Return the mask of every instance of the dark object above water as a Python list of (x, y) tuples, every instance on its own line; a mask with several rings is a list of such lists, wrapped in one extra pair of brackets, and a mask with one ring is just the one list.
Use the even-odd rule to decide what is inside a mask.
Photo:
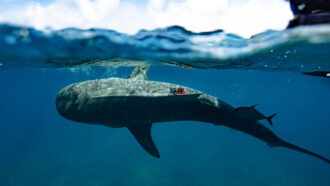
[(302, 14), (295, 17), (294, 19), (290, 20), (289, 24), (288, 24), (287, 28), (291, 28), (296, 27), (302, 25), (313, 25), (326, 24), (330, 24), (330, 11), (315, 11), (315, 12), (308, 14)]
[(291, 8), (292, 11), (295, 16), (295, 18), (290, 21), (288, 27), (288, 28), (292, 28), (301, 25), (311, 25), (322, 24), (326, 24), (330, 23), (330, 0), (289, 0)]
[(313, 72), (304, 72), (304, 74), (313, 76), (317, 76), (321, 77), (330, 78), (330, 72), (326, 71), (315, 71)]
[(313, 12), (318, 10), (325, 11), (330, 11), (330, 0), (289, 0), (292, 12), (296, 16), (304, 14), (309, 14)]

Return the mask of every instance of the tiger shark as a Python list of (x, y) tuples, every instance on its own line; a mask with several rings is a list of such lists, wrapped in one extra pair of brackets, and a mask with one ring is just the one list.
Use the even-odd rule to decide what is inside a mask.
[(207, 122), (218, 126), (225, 126), (242, 132), (264, 141), (271, 147), (284, 147), (310, 155), (329, 163), (329, 159), (285, 141), (280, 138), (269, 129), (257, 121), (243, 116), (236, 112), (234, 107), (217, 98), (191, 88), (174, 84), (147, 80), (148, 66), (141, 66), (135, 68), (131, 74), (127, 79), (117, 78), (113, 78), (85, 81), (70, 85), (59, 91), (56, 100), (56, 107), (59, 114), (65, 118), (73, 121), (99, 125), (103, 125), (114, 128), (119, 128), (126, 127), (145, 150), (154, 157), (161, 158), (151, 135), (152, 124), (160, 122), (183, 121), (194, 121)]

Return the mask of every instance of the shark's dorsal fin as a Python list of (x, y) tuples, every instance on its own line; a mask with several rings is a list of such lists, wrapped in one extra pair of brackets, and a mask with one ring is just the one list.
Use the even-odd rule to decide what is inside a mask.
[(256, 104), (251, 106), (248, 108), (255, 109), (256, 106), (258, 106), (258, 104)]
[(127, 78), (127, 79), (140, 80), (147, 80), (147, 74), (150, 66), (145, 65), (143, 66), (139, 66), (135, 67), (135, 68), (132, 72)]
[(145, 150), (153, 156), (159, 158), (160, 158), (160, 155), (155, 145), (151, 136), (151, 130), (152, 124), (145, 124), (141, 125), (137, 125), (129, 126), (127, 127), (134, 136), (135, 138), (144, 149)]

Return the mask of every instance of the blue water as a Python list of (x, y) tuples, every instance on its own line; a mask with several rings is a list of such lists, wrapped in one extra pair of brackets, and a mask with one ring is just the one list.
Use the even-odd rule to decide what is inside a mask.
[[(275, 45), (269, 45), (267, 51), (273, 50), (274, 56), (279, 55), (277, 49), (283, 50), (287, 47), (301, 49), (304, 53), (296, 53), (287, 64), (283, 58), (275, 60), (268, 59), (269, 64), (284, 63), (290, 68), (263, 69), (265, 64), (252, 66), (234, 65), (227, 69), (197, 69), (225, 63), (232, 64), (229, 58), (223, 61), (213, 57), (211, 63), (205, 60), (202, 64), (190, 59), (199, 55), (193, 51), (191, 56), (180, 56), (174, 60), (175, 53), (167, 52), (162, 58), (171, 60), (157, 60), (149, 53), (143, 53), (135, 56), (121, 51), (104, 64), (91, 63), (100, 56), (96, 56), (90, 61), (66, 60), (45, 60), (45, 53), (30, 53), (39, 44), (52, 55), (59, 53), (65, 56), (73, 53), (62, 53), (64, 49), (29, 41), (25, 45), (1, 35), (0, 44), (0, 57), (2, 65), (0, 71), (0, 185), (162, 185), (273, 185), (326, 186), (330, 185), (330, 165), (310, 156), (284, 148), (271, 148), (262, 141), (237, 131), (223, 127), (200, 122), (177, 122), (154, 124), (152, 131), (152, 135), (161, 155), (160, 159), (153, 158), (141, 148), (126, 128), (116, 129), (73, 122), (63, 118), (56, 112), (55, 99), (58, 91), (69, 84), (92, 79), (115, 77), (126, 78), (130, 73), (133, 67), (119, 67), (107, 64), (115, 61), (120, 66), (142, 63), (158, 64), (152, 66), (148, 75), (150, 80), (163, 81), (187, 86), (215, 96), (234, 106), (246, 106), (258, 104), (258, 109), (267, 115), (278, 113), (274, 120), (274, 127), (270, 129), (284, 139), (330, 158), (330, 116), (329, 111), (330, 79), (308, 76), (298, 73), (302, 65), (310, 64), (309, 70), (316, 68), (320, 65), (316, 59), (320, 59), (323, 65), (321, 69), (327, 69), (329, 65), (329, 46), (324, 33), (319, 33), (323, 41), (314, 42), (304, 41)], [(261, 55), (265, 55), (260, 48), (258, 53), (249, 54), (249, 58), (236, 54), (252, 64), (258, 64)], [(189, 64), (196, 68), (182, 68), (166, 66), (174, 63), (178, 65)], [(87, 50), (80, 55), (88, 56), (91, 51)], [(150, 45), (146, 43), (146, 48), (137, 47), (144, 52)], [(255, 37), (264, 37), (270, 33), (265, 33)], [(73, 39), (67, 41), (71, 48)], [(304, 57), (305, 61), (293, 61)], [(52, 36), (45, 41), (53, 41)], [(160, 45), (173, 45), (165, 42)], [(74, 66), (73, 68), (58, 68), (63, 67)], [(283, 31), (275, 33), (287, 34)], [(207, 35), (206, 38), (215, 38)]]

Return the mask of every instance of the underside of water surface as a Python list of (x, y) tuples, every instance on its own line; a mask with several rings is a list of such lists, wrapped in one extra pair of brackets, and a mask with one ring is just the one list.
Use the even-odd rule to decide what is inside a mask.
[(246, 69), (273, 71), (281, 71), (285, 70), (302, 72), (319, 71), (330, 71), (329, 59), (330, 55), (330, 25), (306, 26), (280, 31), (267, 31), (248, 39), (219, 30), (208, 32), (196, 33), (186, 30), (182, 27), (175, 26), (148, 31), (143, 29), (134, 35), (127, 35), (111, 30), (92, 29), (86, 30), (71, 28), (55, 31), (39, 31), (32, 28), (9, 25), (0, 25), (0, 58), (1, 68), (26, 67), (51, 67), (102, 66), (132, 66), (144, 64), (172, 65), (189, 68)]

